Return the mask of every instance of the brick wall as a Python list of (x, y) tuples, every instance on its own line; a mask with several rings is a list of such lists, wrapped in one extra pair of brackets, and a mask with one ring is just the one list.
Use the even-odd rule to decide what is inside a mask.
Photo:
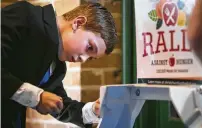
[[(117, 45), (115, 49), (112, 54), (104, 57), (98, 60), (91, 61), (84, 64), (76, 63), (67, 63), (67, 72), (65, 77), (63, 81), (65, 90), (66, 90), (68, 95), (73, 99), (85, 102), (92, 101), (96, 100), (99, 96), (99, 87), (102, 85), (113, 84), (117, 84), (121, 83), (121, 77), (119, 73), (121, 66), (121, 1), (103, 0), (97, 0), (104, 6), (109, 9), (115, 19), (116, 24), (118, 33), (119, 40)], [(42, 115), (31, 109), (27, 109), (27, 119), (26, 128), (76, 128), (76, 126), (72, 124), (68, 124), (62, 123), (54, 119), (49, 115), (46, 116)], [(54, 4), (58, 15), (59, 15), (71, 9), (80, 4), (80, 0), (55, 0)], [(34, 4), (42, 5), (48, 4), (49, 0), (30, 0)], [(16, 1), (17, 0), (2, 0), (1, 7), (7, 5)], [(85, 2), (85, 0), (81, 0), (81, 4)]]

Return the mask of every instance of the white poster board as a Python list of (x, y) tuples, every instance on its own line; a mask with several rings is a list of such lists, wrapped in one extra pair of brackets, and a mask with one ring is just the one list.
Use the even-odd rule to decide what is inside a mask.
[(135, 0), (135, 12), (136, 40), (137, 62), (137, 73), (138, 83), (161, 84), (170, 84), (174, 85), (179, 84), (202, 84), (202, 66), (199, 62), (198, 58), (194, 54), (191, 48), (187, 39), (187, 30), (188, 18), (190, 14), (195, 3), (195, 0)]

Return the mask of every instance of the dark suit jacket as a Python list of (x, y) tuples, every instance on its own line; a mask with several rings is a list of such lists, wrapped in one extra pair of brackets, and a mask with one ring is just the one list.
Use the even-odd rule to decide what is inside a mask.
[(19, 88), (24, 82), (28, 82), (36, 86), (38, 86), (45, 73), (49, 67), (52, 61), (56, 61), (56, 68), (48, 82), (41, 86), (44, 90), (54, 93), (63, 97), (65, 107), (62, 112), (58, 119), (65, 122), (69, 122), (73, 123), (82, 127), (92, 127), (92, 125), (86, 125), (84, 126), (82, 118), (82, 108), (84, 105), (84, 103), (78, 102), (68, 97), (63, 87), (62, 80), (64, 77), (66, 71), (66, 67), (65, 62), (59, 61), (57, 53), (58, 53), (58, 47), (59, 41), (55, 15), (52, 5), (48, 5), (44, 7), (36, 6), (24, 1), (21, 1), (3, 8), (1, 14), (2, 18), (1, 27), (1, 51), (2, 65), (1, 69), (2, 83), (1, 85), (2, 89), (1, 95), (2, 93), (2, 128), (16, 128), (17, 116), (18, 112), (21, 112), (22, 116), (22, 128), (25, 128), (26, 111), (26, 107), (10, 99), (12, 96)]

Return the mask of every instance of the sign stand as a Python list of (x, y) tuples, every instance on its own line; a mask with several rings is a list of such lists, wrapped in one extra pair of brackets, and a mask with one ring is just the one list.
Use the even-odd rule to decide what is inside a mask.
[(131, 85), (115, 86), (114, 85), (110, 86), (102, 86), (100, 90), (101, 112), (101, 116), (102, 120), (98, 126), (98, 128), (108, 128), (106, 127), (115, 128), (133, 128), (134, 123), (142, 108), (146, 100), (155, 100), (170, 101), (172, 102), (182, 121), (188, 128), (202, 128), (202, 86), (178, 86), (158, 85), (136, 84)]

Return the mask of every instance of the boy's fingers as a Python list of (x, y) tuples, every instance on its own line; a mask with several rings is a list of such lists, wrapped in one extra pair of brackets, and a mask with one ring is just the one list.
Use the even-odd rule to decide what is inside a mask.
[(99, 103), (95, 103), (94, 108), (95, 113), (98, 115), (99, 115), (100, 108), (100, 104)]
[(62, 110), (64, 106), (62, 101), (59, 101), (56, 103), (59, 109)]
[(97, 98), (96, 103), (100, 103), (100, 99), (98, 99)]
[(100, 104), (96, 104), (95, 108), (98, 110), (100, 109)]

